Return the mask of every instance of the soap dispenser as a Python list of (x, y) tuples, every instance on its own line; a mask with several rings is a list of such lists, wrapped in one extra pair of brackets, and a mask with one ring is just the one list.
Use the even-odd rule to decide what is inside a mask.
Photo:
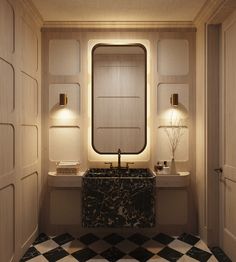
[(166, 175), (170, 173), (170, 168), (167, 164), (167, 161), (164, 161), (163, 171), (163, 175), (164, 174)]

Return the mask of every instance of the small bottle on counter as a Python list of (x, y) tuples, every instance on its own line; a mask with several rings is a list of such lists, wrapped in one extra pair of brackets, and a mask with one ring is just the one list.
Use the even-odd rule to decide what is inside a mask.
[(161, 173), (163, 169), (163, 165), (158, 161), (156, 165), (154, 167), (154, 171), (157, 173)]
[(170, 168), (167, 164), (167, 161), (164, 161), (164, 164), (162, 174), (166, 174), (166, 175), (170, 173)]

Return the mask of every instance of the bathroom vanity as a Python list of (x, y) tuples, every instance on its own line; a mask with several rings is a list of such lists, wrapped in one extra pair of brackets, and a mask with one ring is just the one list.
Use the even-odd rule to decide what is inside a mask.
[[(180, 172), (176, 175), (156, 175), (156, 173), (147, 169), (139, 169), (146, 172), (137, 172), (137, 169), (129, 169), (129, 172), (121, 176), (117, 170), (103, 169), (96, 169), (90, 169), (86, 172), (80, 172), (76, 175), (58, 175), (54, 172), (49, 172), (48, 177), (48, 196), (50, 200), (48, 208), (48, 227), (51, 232), (57, 232), (64, 228), (69, 231), (75, 228), (84, 232), (88, 232), (93, 226), (93, 230), (110, 230), (120, 229), (133, 230), (131, 228), (148, 231), (157, 231), (176, 234), (186, 231), (191, 221), (190, 176), (190, 172)], [(127, 203), (134, 206), (135, 202), (139, 204), (137, 207), (139, 212), (148, 217), (151, 213), (151, 218), (145, 221), (136, 219), (133, 223), (132, 220), (124, 220), (121, 215), (118, 220), (110, 220), (110, 226), (108, 218), (100, 219), (99, 214), (98, 203), (104, 196), (108, 209), (103, 211), (105, 214), (110, 208), (120, 213), (119, 208), (115, 209), (118, 202), (132, 199), (132, 194), (137, 196), (133, 198), (133, 203)], [(150, 201), (147, 213), (143, 212), (145, 201)], [(83, 192), (83, 183), (87, 184), (87, 192)], [(90, 205), (92, 206), (87, 211), (83, 211), (83, 207)], [(155, 192), (155, 198), (151, 197), (153, 192)], [(135, 208), (131, 211), (137, 215)], [(121, 209), (124, 213), (125, 208)], [(155, 222), (153, 220), (155, 214)], [(106, 222), (108, 225), (105, 227)]]
[(135, 169), (118, 168), (106, 169), (96, 169), (89, 169), (83, 176), (82, 181), (82, 225), (86, 227), (153, 227), (155, 224), (155, 212), (156, 182), (155, 175), (150, 170), (145, 168)]

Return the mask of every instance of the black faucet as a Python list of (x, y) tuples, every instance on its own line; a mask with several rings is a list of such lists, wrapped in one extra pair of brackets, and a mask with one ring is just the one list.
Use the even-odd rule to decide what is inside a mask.
[(118, 169), (122, 168), (121, 167), (121, 151), (119, 147), (118, 152)]

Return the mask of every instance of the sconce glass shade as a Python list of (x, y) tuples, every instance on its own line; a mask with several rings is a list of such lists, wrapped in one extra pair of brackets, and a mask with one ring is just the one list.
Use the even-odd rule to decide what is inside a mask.
[(68, 99), (66, 94), (64, 93), (60, 93), (59, 96), (59, 104), (60, 106), (64, 106), (67, 105)]
[(171, 106), (173, 106), (177, 107), (178, 105), (178, 95), (179, 94), (176, 93), (172, 94), (170, 98), (170, 102)]

